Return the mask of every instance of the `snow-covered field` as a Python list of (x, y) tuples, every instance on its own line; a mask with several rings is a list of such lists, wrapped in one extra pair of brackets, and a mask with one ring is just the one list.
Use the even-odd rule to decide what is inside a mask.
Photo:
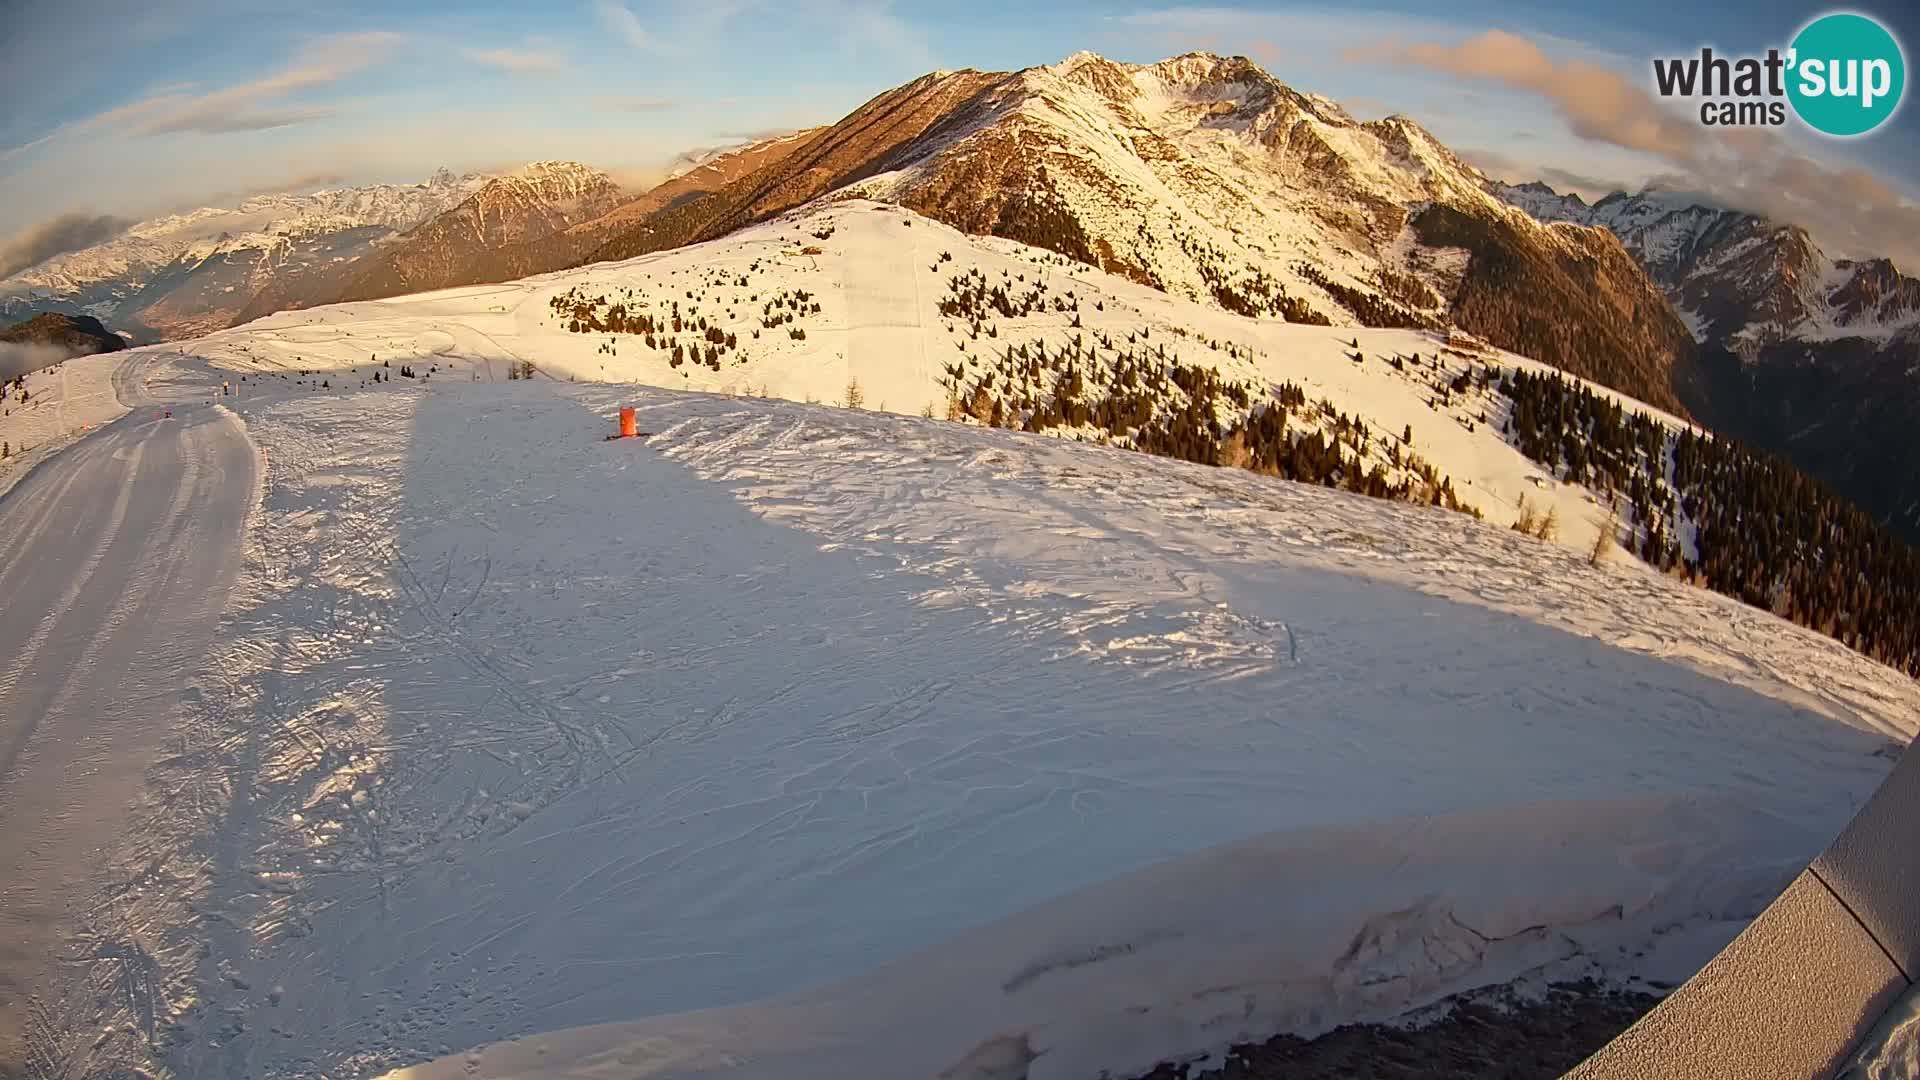
[[(946, 1075), (1092, 1077), (1274, 1033), (1399, 1014), (1461, 989), (1543, 972), (1674, 981), (1735, 932), (1839, 827), (1887, 772), (1886, 746), (1916, 729), (1916, 685), (1823, 637), (1623, 561), (1605, 566), (1471, 518), (1068, 441), (794, 402), (543, 380), (484, 386), (458, 377), (344, 389), (270, 380), (229, 401), (265, 457), (267, 480), (238, 587), (171, 752), (159, 760), (84, 940), (140, 943), (142, 965), (95, 964), (69, 1003), (70, 1061), (151, 1062), (190, 1076), (365, 1076), (451, 1054), (432, 1076), (591, 1073), (617, 1060), (620, 1076)], [(619, 404), (638, 405), (646, 441), (603, 442)], [(183, 359), (173, 385), (223, 376)], [(229, 359), (247, 339), (235, 333), (203, 346)]]

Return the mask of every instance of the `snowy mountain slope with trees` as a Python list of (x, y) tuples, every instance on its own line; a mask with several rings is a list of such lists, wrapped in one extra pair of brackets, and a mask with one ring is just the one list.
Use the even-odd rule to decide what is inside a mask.
[(1686, 329), (1611, 232), (1599, 227), (1542, 225), (1487, 193), (1485, 178), (1405, 116), (1360, 124), (1330, 99), (1289, 88), (1245, 58), (1193, 53), (1151, 65), (1128, 65), (1084, 52), (1057, 64), (1011, 72), (939, 71), (879, 95), (839, 122), (808, 135), (781, 158), (701, 199), (655, 212), (593, 255), (611, 261), (719, 237), (829, 194), (889, 200), (968, 232), (1017, 240), (1223, 310), (1308, 323), (1380, 327), (1431, 327), (1449, 322), (1676, 412), (1671, 370), (1687, 343)]
[[(843, 403), (1051, 433), (1461, 510), (1547, 535), (1586, 553), (1616, 542), (1649, 563), (1829, 632), (1904, 670), (1920, 670), (1920, 561), (1861, 514), (1768, 460), (1692, 432), (1681, 420), (1457, 333), (1322, 327), (1235, 315), (1005, 239), (974, 237), (890, 205), (848, 199), (814, 205), (716, 242), (502, 285), (285, 313), (195, 343), (199, 353), (239, 369), (372, 379), (370, 364), (398, 364), (430, 378), (506, 379), (528, 361), (539, 378), (623, 381)], [(1855, 590), (1849, 570), (1879, 584), (1871, 594)]]
[[(485, 340), (452, 313), (486, 295), (469, 291), (351, 308), (393, 335), (412, 318), (413, 347), (366, 388), (329, 366), (321, 390), (256, 355), (234, 408), (270, 464), (240, 587), (174, 753), (154, 765), (147, 823), (110, 864), (130, 882), (100, 903), (83, 939), (101, 956), (144, 942), (140, 998), (121, 993), (122, 965), (90, 965), (64, 1060), (203, 1075), (364, 1076), (453, 1052), (452, 1068), (513, 1075), (516, 1051), (463, 1054), (498, 1038), (745, 1003), (855, 978), (767, 1009), (662, 1020), (615, 1032), (627, 1071), (667, 1077), (732, 1059), (750, 1075), (845, 1075), (1024, 1051), (1036, 1077), (1196, 1053), (1248, 1035), (1396, 1014), (1453, 991), (1537, 972), (1652, 976), (1737, 930), (1885, 776), (1887, 744), (1915, 730), (1915, 684), (1830, 640), (1625, 560), (1603, 563), (1461, 514), (1065, 440), (853, 409), (538, 378), (477, 385), (461, 353)], [(606, 1031), (520, 1044), (542, 1071), (592, 1067)], [(188, 346), (205, 382), (269, 344), (264, 327)], [(621, 404), (637, 404), (648, 440), (603, 442)], [(1114, 1020), (1142, 1007), (1165, 1019), (1117, 1039)], [(907, 991), (947, 973), (962, 999)], [(1328, 886), (1284, 893), (1310, 866)], [(209, 866), (180, 852), (245, 853)], [(1438, 889), (1448, 902), (1395, 919)]]
[[(1442, 406), (1433, 383), (1454, 380), (1471, 354), (1543, 371), (1544, 367), (1455, 336), (1295, 325), (1233, 316), (1011, 241), (974, 237), (891, 206), (858, 201), (821, 205), (714, 243), (512, 283), (276, 315), (193, 343), (196, 353), (241, 370), (369, 374), (368, 361), (399, 362), (468, 379), (504, 380), (515, 361), (531, 360), (540, 378), (623, 381), (841, 403), (853, 385), (866, 407), (902, 413), (955, 413), (994, 426), (1019, 427), (1036, 420), (1057, 433), (1132, 444), (1143, 425), (1130, 417), (1066, 416), (1053, 378), (1078, 369), (1086, 399), (1133, 376), (1158, 434), (1179, 431), (1174, 410), (1200, 398), (1221, 421), (1274, 396), (1270, 383), (1293, 382), (1307, 399), (1295, 424), (1299, 434), (1323, 428), (1330, 445), (1342, 411), (1370, 425), (1362, 460), (1408, 474), (1413, 458), (1428, 451), (1459, 459), (1463, 474), (1448, 485), (1463, 505), (1509, 521), (1523, 493), (1545, 506), (1561, 504), (1573, 544), (1591, 541), (1596, 511), (1584, 491), (1564, 492), (1480, 422), (1466, 401)], [(1194, 392), (1169, 381), (1179, 372), (1208, 373), (1219, 394)], [(1330, 419), (1314, 408), (1331, 396), (1336, 407)], [(1229, 401), (1228, 389), (1246, 390), (1248, 401)], [(1346, 439), (1362, 441), (1351, 422)]]

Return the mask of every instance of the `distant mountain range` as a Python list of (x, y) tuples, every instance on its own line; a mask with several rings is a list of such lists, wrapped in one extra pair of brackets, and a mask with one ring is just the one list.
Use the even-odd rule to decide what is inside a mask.
[(604, 172), (576, 162), (540, 161), (502, 176), (440, 172), (421, 185), (378, 185), (298, 195), (261, 196), (231, 208), (212, 207), (142, 222), (111, 241), (58, 256), (0, 280), (0, 318), (24, 318), (37, 312), (57, 311), (99, 318), (139, 342), (195, 336), (249, 321), (274, 311), (504, 280), (577, 265), (642, 216), (699, 197), (787, 152), (798, 139), (784, 136), (706, 155), (660, 185), (637, 197), (622, 191)]
[(232, 208), (206, 208), (142, 222), (111, 241), (51, 258), (0, 281), (0, 318), (17, 319), (45, 310), (91, 315), (138, 342), (189, 336), (229, 326), (265, 288), (297, 291), (290, 283), (324, 274), (331, 268), (371, 252), (378, 243), (453, 208), (486, 181), (481, 175), (456, 176), (443, 170), (423, 185), (372, 185), (299, 195), (281, 194), (253, 197)]
[(1656, 192), (1633, 195), (1617, 192), (1589, 205), (1576, 194), (1561, 195), (1541, 182), (1515, 186), (1494, 183), (1489, 190), (1541, 220), (1572, 222), (1611, 229), (1665, 290), (1700, 341), (1720, 343), (1749, 359), (1780, 342), (1832, 340), (1854, 336), (1883, 342), (1920, 325), (1920, 279), (1904, 276), (1886, 259), (1848, 260), (1827, 256), (1806, 230), (1739, 211), (1703, 205)]
[(529, 166), (522, 174), (491, 181), (467, 201), (348, 268), (349, 278), (331, 295), (317, 294), (281, 307), (390, 296), (419, 291), (506, 280), (567, 268), (589, 261), (603, 244), (655, 210), (704, 196), (735, 177), (759, 168), (789, 151), (797, 140), (783, 136), (711, 153), (640, 196), (624, 196), (605, 175), (574, 163), (544, 162)]
[(1850, 260), (1827, 255), (1804, 228), (1657, 193), (1610, 195), (1593, 204), (1536, 183), (1514, 186), (1491, 184), (1489, 190), (1540, 219), (1605, 227), (1618, 235), (1687, 322), (1699, 345), (1677, 383), (1684, 403), (1709, 427), (1783, 455), (1891, 524), (1910, 540), (1920, 540), (1920, 471), (1913, 463), (1913, 425), (1920, 420), (1920, 280), (1904, 275), (1887, 259)]

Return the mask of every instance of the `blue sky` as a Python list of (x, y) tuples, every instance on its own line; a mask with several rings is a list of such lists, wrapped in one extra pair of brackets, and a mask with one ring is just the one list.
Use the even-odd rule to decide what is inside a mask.
[[(1780, 44), (1823, 7), (1765, 2), (1685, 4), (1632, 0), (1567, 10), (1476, 0), (1444, 6), (1414, 3), (1161, 7), (1086, 3), (888, 3), (883, 0), (556, 0), (546, 3), (229, 0), (11, 0), (0, 80), (0, 237), (73, 212), (137, 217), (262, 191), (324, 184), (421, 180), (437, 166), (486, 170), (551, 156), (584, 160), (639, 184), (679, 151), (834, 120), (874, 94), (936, 68), (1007, 69), (1052, 62), (1085, 48), (1127, 61), (1149, 61), (1193, 49), (1250, 55), (1289, 85), (1334, 96), (1363, 118), (1404, 111), (1484, 167), (1515, 177), (1636, 186), (1653, 176), (1713, 194), (1726, 173), (1751, 172), (1744, 147), (1699, 154), (1613, 132), (1606, 76), (1645, 88), (1652, 56), (1694, 53), (1704, 43), (1735, 53)], [(1836, 189), (1820, 170), (1853, 169), (1849, 198), (1903, 202), (1915, 197), (1920, 111), (1910, 107), (1874, 136), (1841, 144), (1792, 131), (1763, 150), (1773, 167), (1802, 166), (1810, 193)], [(1891, 6), (1856, 8), (1887, 21), (1905, 41), (1920, 41), (1920, 19)]]

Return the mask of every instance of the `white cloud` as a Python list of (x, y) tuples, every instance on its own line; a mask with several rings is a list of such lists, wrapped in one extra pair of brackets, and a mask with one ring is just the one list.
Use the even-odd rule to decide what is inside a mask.
[(1590, 59), (1556, 59), (1527, 38), (1495, 29), (1452, 44), (1384, 44), (1347, 50), (1348, 61), (1417, 66), (1465, 80), (1491, 82), (1550, 103), (1573, 133), (1589, 141), (1623, 148), (1659, 160), (1672, 171), (1663, 184), (1699, 193), (1705, 200), (1807, 228), (1832, 253), (1856, 257), (1891, 256), (1908, 268), (1920, 265), (1920, 208), (1879, 174), (1841, 161), (1821, 161), (1795, 147), (1781, 132), (1764, 128), (1709, 128), (1659, 102), (1645, 87)]
[(190, 133), (213, 134), (271, 129), (310, 121), (333, 114), (331, 106), (291, 103), (281, 100), (302, 92), (328, 86), (383, 61), (403, 40), (400, 35), (385, 31), (323, 36), (308, 42), (287, 64), (265, 77), (199, 95), (171, 88), (78, 122), (71, 130), (117, 129), (140, 135)]
[(632, 10), (617, 0), (596, 0), (596, 14), (603, 27), (635, 49), (650, 49), (654, 46), (653, 38)]
[(1386, 43), (1347, 49), (1342, 58), (1354, 63), (1410, 64), (1465, 79), (1496, 82), (1549, 100), (1578, 136), (1673, 159), (1690, 159), (1702, 130), (1612, 70), (1585, 60), (1556, 61), (1530, 40), (1505, 31), (1490, 30), (1454, 45)]
[(471, 62), (511, 75), (547, 74), (564, 70), (568, 65), (568, 57), (561, 49), (546, 43), (529, 42), (519, 46), (484, 49), (471, 47), (460, 51)]
[(100, 215), (84, 212), (70, 212), (39, 222), (0, 242), (0, 277), (5, 277), (57, 255), (90, 246), (113, 238), (134, 223), (130, 219), (109, 215)]

